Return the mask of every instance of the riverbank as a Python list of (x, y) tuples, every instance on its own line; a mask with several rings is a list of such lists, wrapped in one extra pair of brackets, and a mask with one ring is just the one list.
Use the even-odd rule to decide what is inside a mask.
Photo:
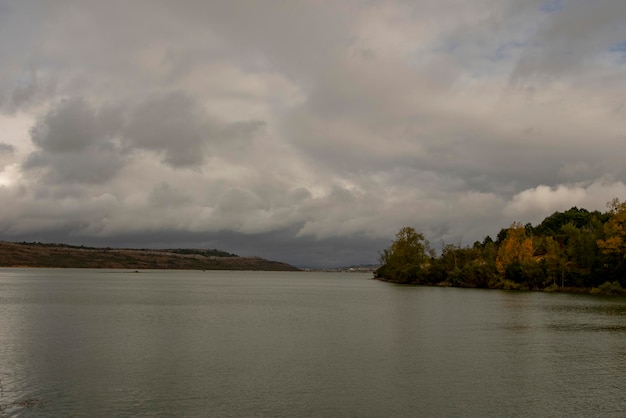
[(374, 276), (372, 279), (399, 285), (412, 286), (441, 287), (449, 287), (473, 289), (479, 288), (481, 289), (506, 290), (527, 291), (553, 293), (584, 294), (611, 296), (626, 296), (626, 289), (622, 288), (619, 282), (606, 282), (597, 287), (561, 287), (554, 285), (541, 289), (537, 288), (532, 288), (521, 286), (509, 281), (504, 281), (505, 286), (499, 287), (488, 287), (466, 286), (458, 285), (448, 281), (439, 282), (430, 284), (413, 282), (409, 283), (405, 283)]

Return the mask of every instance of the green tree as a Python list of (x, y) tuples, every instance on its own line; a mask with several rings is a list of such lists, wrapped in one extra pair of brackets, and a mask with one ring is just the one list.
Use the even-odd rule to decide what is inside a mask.
[(564, 250), (559, 243), (550, 236), (545, 238), (544, 243), (546, 251), (544, 257), (544, 261), (546, 268), (546, 274), (548, 279), (552, 281), (552, 286), (564, 287), (564, 283), (567, 266), (567, 258)]
[(380, 257), (381, 267), (376, 271), (374, 276), (399, 283), (425, 283), (428, 279), (428, 269), (432, 257), (434, 257), (434, 252), (423, 235), (411, 227), (403, 227), (396, 235), (394, 240), (389, 248), (384, 250)]

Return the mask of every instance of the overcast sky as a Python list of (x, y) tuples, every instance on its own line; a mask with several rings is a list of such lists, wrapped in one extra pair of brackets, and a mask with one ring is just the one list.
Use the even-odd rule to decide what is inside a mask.
[(370, 0), (354, 1), (214, 0), (180, 1), (158, 0), (63, 1), (0, 0), (0, 239), (111, 246), (216, 248), (243, 255), (254, 255), (304, 266), (335, 266), (377, 262), (379, 251), (387, 247), (400, 227), (413, 226), (438, 247), (442, 242), (469, 245), (516, 221), (535, 224), (554, 212), (575, 206), (604, 211), (608, 200), (626, 197), (626, 0)]

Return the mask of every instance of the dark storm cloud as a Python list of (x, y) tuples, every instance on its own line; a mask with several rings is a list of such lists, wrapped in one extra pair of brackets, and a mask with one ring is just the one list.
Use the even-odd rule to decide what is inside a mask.
[(361, 235), (320, 239), (311, 236), (294, 238), (297, 228), (290, 229), (273, 231), (265, 234), (245, 235), (228, 232), (215, 235), (211, 241), (201, 241), (203, 247), (208, 248), (215, 246), (226, 246), (230, 251), (241, 255), (256, 256), (272, 259), (279, 259), (302, 268), (311, 267), (343, 267), (353, 265), (374, 263), (378, 261), (379, 251), (391, 244), (388, 238), (374, 238)]

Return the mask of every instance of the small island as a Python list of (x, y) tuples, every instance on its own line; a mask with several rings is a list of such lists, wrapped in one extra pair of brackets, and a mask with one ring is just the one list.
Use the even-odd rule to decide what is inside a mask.
[(500, 289), (535, 290), (609, 294), (626, 294), (626, 204), (615, 199), (608, 204), (609, 210), (604, 213), (574, 207), (564, 212), (556, 212), (546, 218), (537, 226), (515, 222), (511, 226), (500, 231), (495, 241), (489, 235), (481, 242), (477, 241), (470, 247), (443, 243), (439, 256), (421, 233), (410, 227), (400, 229), (390, 247), (382, 252), (380, 259), (381, 265), (374, 273), (375, 278), (393, 283)]
[(61, 244), (39, 243), (21, 243), (0, 241), (0, 267), (62, 268), (95, 268), (118, 269), (167, 269), (190, 270), (240, 270), (263, 271), (298, 271), (299, 269), (286, 263), (268, 260), (258, 257), (242, 257), (219, 250), (179, 249), (133, 249), (99, 248)]

